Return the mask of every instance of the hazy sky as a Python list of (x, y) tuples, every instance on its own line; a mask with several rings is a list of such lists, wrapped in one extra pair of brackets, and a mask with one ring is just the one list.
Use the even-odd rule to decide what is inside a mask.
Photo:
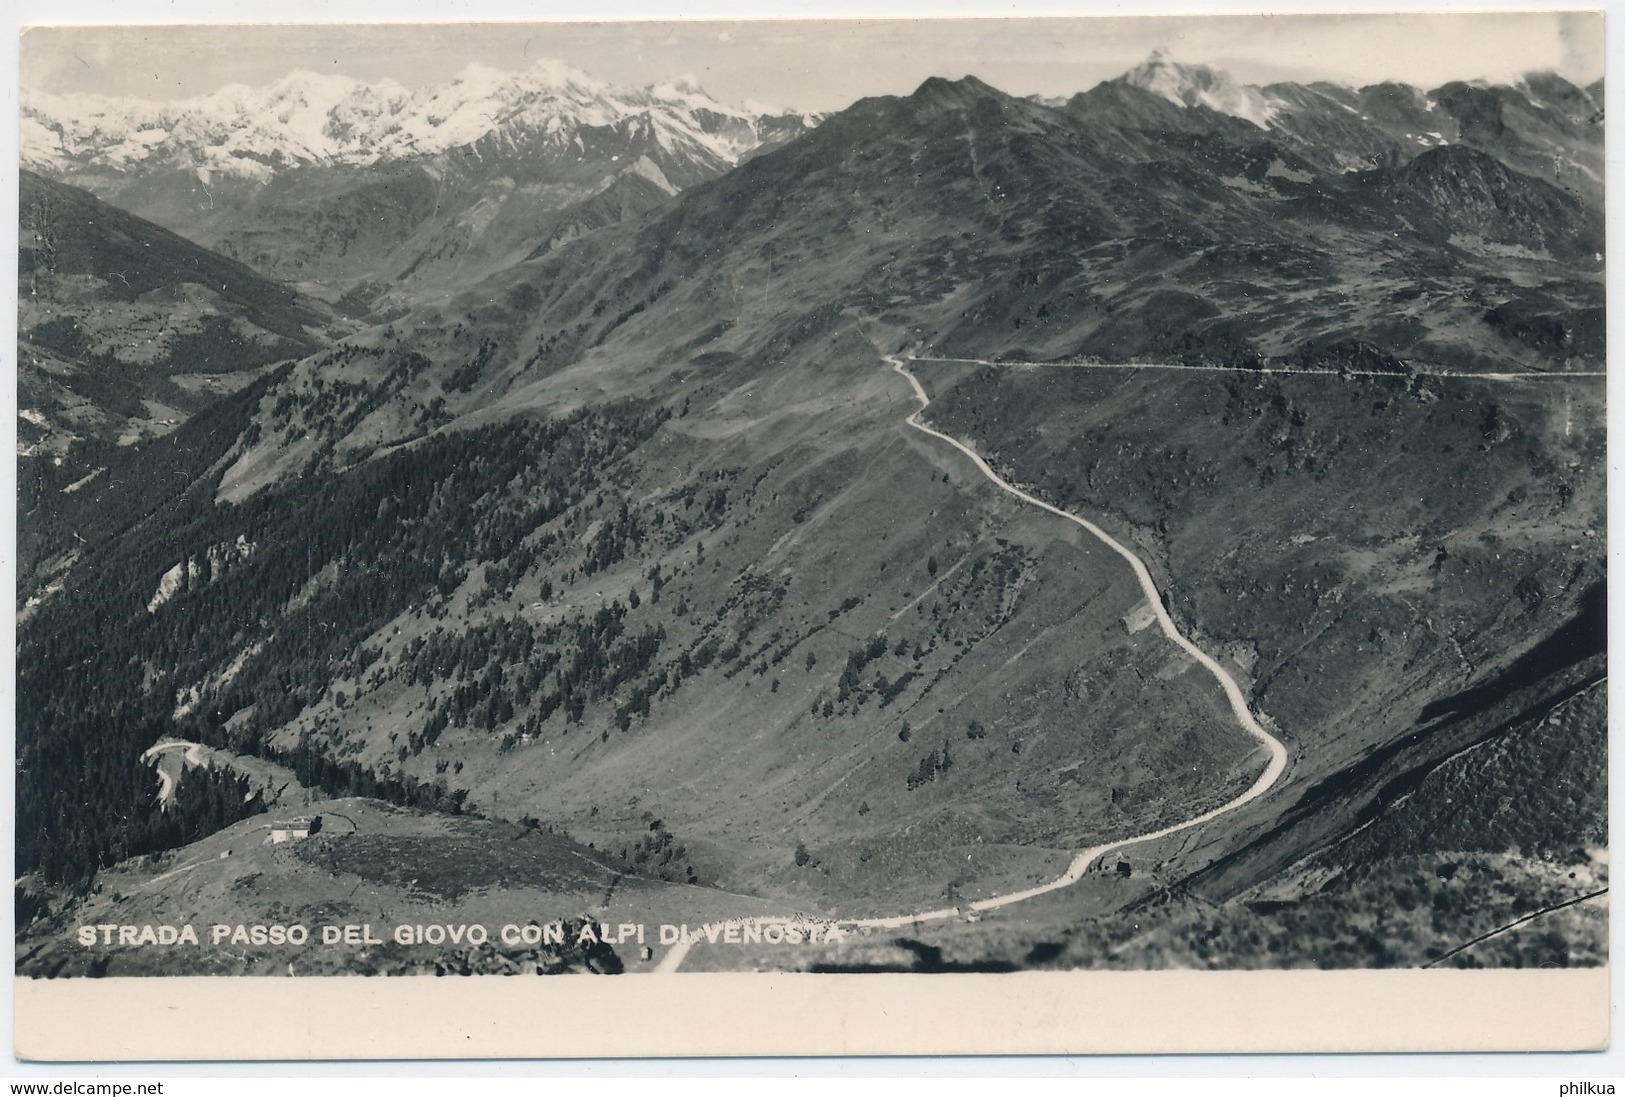
[[(1322, 15), (954, 19), (626, 23), (499, 23), (200, 27), (152, 26), (42, 27), (23, 35), (21, 84), (49, 91), (84, 91), (165, 99), (205, 93), (231, 81), (261, 85), (299, 68), (375, 81), (387, 76), (409, 87), (447, 80), (471, 61), (517, 71), (544, 57), (558, 58), (614, 84), (643, 85), (690, 75), (720, 100), (828, 110), (843, 107), (862, 95), (909, 92), (928, 76), (973, 74), (1013, 94), (1067, 95), (1119, 74), (1162, 46), (1177, 60), (1221, 66), (1247, 82), (1321, 78), (1362, 85), (1390, 78), (1430, 87), (1451, 79), (1507, 79), (1526, 71), (1549, 68), (1586, 83), (1603, 74), (1602, 18), (1548, 11), (1429, 15)], [(316, 9), (294, 2), (271, 7), (250, 4), (233, 11), (244, 18), (358, 18), (383, 12), (410, 17), (461, 17), (469, 9), (395, 3), (386, 8), (331, 4)], [(187, 18), (185, 5), (122, 5), (119, 16), (150, 20)], [(576, 5), (532, 8), (547, 13), (589, 10)], [(613, 5), (590, 11), (616, 16)], [(773, 11), (759, 3), (744, 11)]]

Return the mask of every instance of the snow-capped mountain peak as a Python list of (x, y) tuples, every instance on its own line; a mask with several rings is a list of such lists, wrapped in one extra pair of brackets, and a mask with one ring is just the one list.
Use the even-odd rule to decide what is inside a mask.
[(539, 89), (548, 88), (598, 95), (609, 94), (612, 90), (609, 85), (576, 68), (556, 59), (545, 58), (538, 61), (518, 76), (518, 80), (527, 87)]
[(688, 78), (645, 89), (618, 89), (563, 62), (544, 58), (519, 74), (472, 62), (448, 82), (409, 91), (391, 79), (369, 84), (341, 75), (297, 70), (262, 88), (233, 84), (201, 96), (168, 102), (23, 92), (22, 151), (25, 165), (52, 173), (79, 170), (126, 172), (149, 166), (190, 171), (205, 181), (217, 175), (266, 180), (283, 167), (309, 163), (369, 164), (437, 155), (493, 137), (505, 142), (542, 139), (562, 148), (584, 127), (615, 127), (645, 116), (648, 132), (661, 146), (731, 163), (763, 142), (755, 113), (719, 104)]
[(700, 101), (710, 106), (715, 103), (691, 74), (686, 74), (672, 81), (668, 81), (651, 86), (648, 91), (652, 97), (666, 101), (684, 102), (691, 101)]
[(308, 103), (335, 102), (366, 86), (359, 80), (336, 74), (320, 74), (298, 68), (266, 88), (268, 98), (293, 99)]
[(1201, 106), (1246, 120), (1261, 128), (1267, 128), (1279, 107), (1258, 89), (1235, 81), (1228, 73), (1203, 65), (1186, 65), (1173, 61), (1168, 52), (1160, 48), (1153, 51), (1149, 57), (1122, 77), (1123, 82), (1150, 92), (1180, 106)]

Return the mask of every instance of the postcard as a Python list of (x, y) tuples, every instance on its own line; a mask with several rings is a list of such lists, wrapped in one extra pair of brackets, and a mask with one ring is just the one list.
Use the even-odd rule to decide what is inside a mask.
[(1608, 935), (1603, 39), (1600, 12), (1444, 14), (29, 27), (22, 33), (17, 401), (15, 1044), (23, 1059), (124, 1059), (1597, 1049), (1608, 1039)]

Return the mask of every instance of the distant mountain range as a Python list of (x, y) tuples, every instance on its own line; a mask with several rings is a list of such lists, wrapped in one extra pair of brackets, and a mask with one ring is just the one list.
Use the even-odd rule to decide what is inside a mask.
[(22, 153), (25, 166), (78, 186), (280, 278), (342, 288), (459, 284), (604, 223), (649, 209), (667, 197), (807, 130), (817, 116), (729, 108), (687, 82), (620, 90), (553, 60), (516, 74), (472, 64), (450, 82), (409, 91), (390, 81), (374, 84), (298, 71), (265, 88), (231, 85), (204, 96), (167, 103), (86, 95), (28, 94), (22, 109)]
[(501, 145), (591, 152), (592, 132), (641, 121), (657, 147), (674, 156), (722, 168), (803, 128), (807, 115), (745, 110), (722, 105), (690, 82), (676, 82), (639, 89), (618, 89), (557, 61), (546, 60), (519, 74), (472, 63), (450, 82), (409, 91), (389, 79), (373, 85), (345, 77), (297, 71), (268, 86), (255, 88), (234, 84), (202, 96), (165, 103), (90, 95), (28, 93), (23, 102), (23, 157), (36, 168), (130, 173), (159, 166), (194, 171), (204, 183), (235, 177), (267, 182), (281, 170), (312, 164), (369, 165), (422, 158), (473, 146), (487, 152)]
[[(275, 277), (300, 283), (359, 314), (396, 312), (417, 299), (451, 290), (595, 229), (651, 210), (678, 192), (809, 131), (821, 116), (725, 106), (689, 83), (618, 89), (555, 60), (516, 74), (473, 64), (448, 83), (416, 89), (298, 71), (265, 88), (231, 85), (208, 95), (170, 102), (25, 92), (22, 101), (23, 165), (91, 192)], [(1325, 83), (1251, 86), (1207, 66), (1179, 64), (1160, 51), (1127, 73), (1069, 101), (1074, 114), (1195, 134), (1236, 121), (1299, 157), (1317, 172), (1341, 174), (1396, 166), (1432, 149), (1463, 144), (1600, 208), (1603, 171), (1601, 83), (1579, 89), (1553, 73), (1535, 74), (1509, 87), (1452, 82), (1429, 92), (1393, 82), (1356, 89)], [(1173, 115), (1144, 99), (1123, 99), (1129, 88), (1185, 110)]]
[(1204, 108), (1241, 119), (1294, 144), (1298, 153), (1327, 170), (1360, 171), (1403, 162), (1431, 148), (1463, 144), (1492, 155), (1525, 174), (1538, 176), (1592, 203), (1600, 203), (1604, 171), (1602, 137), (1603, 81), (1582, 88), (1551, 72), (1532, 73), (1511, 86), (1453, 81), (1429, 91), (1392, 81), (1355, 89), (1329, 82), (1247, 85), (1210, 66), (1179, 64), (1160, 51), (1112, 83), (1141, 88), (1179, 106)]

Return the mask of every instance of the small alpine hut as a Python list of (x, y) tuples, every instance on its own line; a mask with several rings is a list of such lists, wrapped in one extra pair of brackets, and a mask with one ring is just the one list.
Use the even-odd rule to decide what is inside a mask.
[(313, 829), (311, 820), (306, 817), (296, 817), (274, 823), (269, 832), (267, 842), (274, 845), (307, 839)]

